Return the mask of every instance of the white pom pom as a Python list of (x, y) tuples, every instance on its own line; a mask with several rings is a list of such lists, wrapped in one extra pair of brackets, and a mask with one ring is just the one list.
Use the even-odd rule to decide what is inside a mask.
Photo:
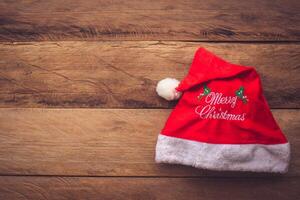
[(179, 99), (181, 95), (181, 92), (178, 92), (175, 88), (179, 85), (179, 81), (173, 78), (166, 78), (158, 82), (156, 89), (157, 94), (165, 99), (169, 101)]

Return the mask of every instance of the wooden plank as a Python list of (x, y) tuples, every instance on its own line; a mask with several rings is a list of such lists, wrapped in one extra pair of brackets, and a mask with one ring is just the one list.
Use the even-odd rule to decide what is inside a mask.
[(46, 200), (51, 199), (55, 200), (76, 199), (169, 199), (186, 199), (209, 200), (216, 200), (220, 199), (229, 200), (254, 200), (275, 200), (277, 199), (284, 200), (299, 199), (299, 186), (300, 182), (298, 178), (289, 178), (281, 177), (265, 179), (251, 178), (220, 179), (206, 178), (96, 178), (72, 177), (0, 177), (0, 198), (13, 200), (18, 199), (35, 199)]
[(155, 0), (151, 1), (145, 0), (133, 0), (129, 1), (125, 0), (115, 0), (108, 2), (105, 0), (88, 0), (90, 1), (80, 0), (75, 1), (69, 0), (65, 0), (63, 3), (59, 0), (37, 1), (31, 0), (17, 2), (13, 1), (0, 1), (0, 9), (4, 12), (14, 13), (25, 12), (64, 12), (69, 11), (73, 12), (108, 11), (135, 10), (203, 10), (201, 9), (210, 10), (214, 9), (225, 10), (245, 10), (243, 9), (252, 10), (257, 10), (265, 8), (269, 10), (284, 11), (286, 12), (291, 11), (296, 12), (300, 7), (299, 0), (290, 0), (287, 2), (286, 0), (268, 1), (254, 0), (242, 2), (238, 0), (229, 0), (220, 2), (220, 0), (187, 0), (183, 1), (177, 0)]
[(193, 58), (194, 53), (198, 47), (202, 46), (233, 63), (255, 66), (262, 77), (265, 94), (272, 108), (300, 108), (300, 102), (300, 64), (300, 44), (257, 44), (223, 43), (165, 42), (60, 42), (54, 43), (48, 42), (34, 43), (6, 43), (0, 44), (0, 57), (4, 59), (0, 60), (0, 107), (91, 107), (114, 108), (168, 108), (175, 105), (158, 97), (155, 91), (157, 81), (166, 77), (173, 77), (181, 79), (186, 75)]
[[(156, 139), (169, 113), (167, 109), (26, 109), (2, 108), (0, 112), (0, 174), (21, 175), (58, 175), (101, 176), (250, 176), (271, 176), (273, 175), (261, 174), (228, 172), (213, 172), (205, 170), (199, 170), (189, 167), (171, 165), (155, 164), (154, 159)], [(300, 110), (291, 110), (279, 109), (272, 112), (291, 143), (292, 149), (292, 156), (290, 170), (287, 176), (298, 176), (300, 172), (300, 162), (298, 158), (300, 154), (300, 138), (299, 131)]]
[(299, 15), (300, 5), (299, 1), (294, 0), (287, 2), (283, 0), (274, 2), (251, 1), (243, 2), (236, 0), (232, 0), (227, 2), (217, 0), (203, 1), (173, 1), (169, 0), (153, 2), (151, 1), (128, 1), (120, 0), (113, 4), (106, 1), (91, 1), (87, 2), (82, 0), (77, 2), (68, 0), (63, 3), (57, 0), (43, 2), (37, 1), (8, 2), (3, 0), (0, 4), (1, 11), (0, 18), (0, 41), (24, 41), (91, 40), (173, 40), (220, 41), (248, 41), (252, 40), (259, 41), (299, 41), (300, 37), (300, 19)]

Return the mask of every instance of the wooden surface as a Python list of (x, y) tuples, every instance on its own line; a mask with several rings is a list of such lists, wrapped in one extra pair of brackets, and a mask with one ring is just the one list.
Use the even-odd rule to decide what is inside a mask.
[[(1, 143), (0, 153), (1, 161), (0, 170), (3, 174), (18, 175), (41, 175), (96, 176), (166, 176), (170, 177), (203, 176), (268, 176), (268, 174), (258, 173), (236, 173), (212, 172), (205, 170), (199, 170), (187, 167), (159, 165), (154, 163), (154, 152), (157, 135), (162, 128), (165, 120), (169, 114), (169, 110), (163, 109), (23, 109), (7, 108), (0, 112), (1, 140), (6, 142)], [(300, 110), (278, 109), (272, 112), (291, 143), (292, 147), (296, 149), (300, 149), (300, 139), (298, 135), (300, 115)], [(285, 176), (300, 176), (300, 160), (292, 159), (289, 173)], [(300, 152), (294, 150), (292, 156), (296, 158), (300, 157)]]
[[(0, 1), (0, 199), (138, 199), (199, 199), (204, 200), (227, 199), (234, 200), (247, 199), (283, 199), (292, 200), (300, 198), (300, 137), (299, 133), (300, 125), (300, 2), (296, 0), (285, 1), (257, 0), (246, 1), (230, 0), (226, 1), (216, 0), (163, 0), (157, 1), (135, 0), (131, 1), (119, 0), (62, 1), (56, 0), (41, 1), (29, 0), (27, 1)], [(167, 77), (183, 78), (187, 72), (195, 51), (200, 45), (231, 62), (255, 67), (261, 76), (265, 95), (276, 119), (291, 143), (292, 156), (289, 172), (284, 175), (260, 173), (234, 172), (216, 172), (175, 165), (154, 164), (154, 157), (156, 138), (168, 115), (177, 102), (167, 102), (158, 97), (155, 92), (155, 86), (158, 80)]]
[(52, 199), (56, 200), (77, 199), (91, 199), (95, 200), (102, 199), (129, 199), (182, 199), (205, 200), (212, 200), (219, 199), (230, 200), (234, 199), (253, 200), (277, 199), (284, 200), (294, 200), (299, 198), (299, 182), (296, 178), (279, 177), (275, 177), (267, 179), (261, 178), (236, 178), (232, 179), (226, 178), (217, 179), (205, 178), (141, 178), (134, 177), (130, 178), (126, 177), (120, 178), (113, 177), (109, 178), (81, 177), (9, 177), (0, 177), (0, 199)]
[(300, 53), (300, 44), (258, 44), (206, 43), (184, 42), (142, 42), (54, 42), (8, 43), (0, 44), (0, 52), (5, 58), (0, 64), (1, 71), (0, 76), (0, 107), (76, 107), (131, 108), (169, 108), (174, 104), (159, 98), (155, 92), (156, 82), (165, 77), (174, 77), (180, 80), (186, 75), (197, 47), (202, 46), (230, 61), (246, 65), (255, 66), (262, 78), (265, 94), (271, 107), (276, 108), (300, 108), (300, 65), (299, 61)]
[(36, 40), (40, 41), (57, 40), (187, 40), (208, 41), (212, 40), (225, 41), (276, 41), (280, 40), (287, 41), (299, 41), (300, 37), (299, 31), (300, 15), (299, 10), (300, 8), (298, 0), (290, 0), (287, 4), (286, 0), (272, 1), (267, 1), (263, 2), (258, 0), (242, 3), (237, 0), (224, 1), (216, 0), (208, 0), (174, 1), (170, 0), (156, 1), (139, 0), (129, 1), (123, 0), (111, 1), (101, 0), (83, 1), (85, 0), (75, 1), (68, 0), (61, 4), (59, 0), (44, 1), (27, 1), (14, 3), (5, 1), (0, 4), (1, 13), (0, 36), (0, 41), (29, 41)]

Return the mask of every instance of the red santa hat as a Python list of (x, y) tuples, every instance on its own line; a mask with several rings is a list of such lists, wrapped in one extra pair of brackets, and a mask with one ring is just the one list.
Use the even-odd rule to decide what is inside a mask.
[(290, 154), (290, 145), (274, 119), (262, 91), (261, 82), (259, 76), (253, 67), (247, 67), (229, 63), (208, 51), (203, 48), (199, 48), (196, 53), (188, 74), (181, 82), (173, 79), (166, 79), (158, 83), (157, 88), (157, 93), (165, 98), (171, 100), (181, 98), (170, 115), (164, 127), (158, 137), (155, 160), (159, 163), (168, 163), (188, 165), (198, 168), (217, 170), (251, 171), (258, 172), (278, 172), (282, 173), (287, 172)]

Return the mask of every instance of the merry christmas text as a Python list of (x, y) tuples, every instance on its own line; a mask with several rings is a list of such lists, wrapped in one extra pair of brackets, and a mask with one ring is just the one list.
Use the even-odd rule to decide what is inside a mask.
[[(222, 93), (210, 92), (205, 98), (204, 100), (206, 104), (207, 105), (200, 105), (195, 108), (195, 113), (201, 117), (199, 118), (206, 119), (216, 119), (233, 120), (244, 121), (245, 119), (246, 113), (242, 113), (238, 114), (234, 113), (229, 113), (236, 107), (237, 103), (237, 96), (226, 96)], [(231, 109), (230, 108), (230, 112), (228, 109), (216, 108), (217, 105), (229, 105)]]

